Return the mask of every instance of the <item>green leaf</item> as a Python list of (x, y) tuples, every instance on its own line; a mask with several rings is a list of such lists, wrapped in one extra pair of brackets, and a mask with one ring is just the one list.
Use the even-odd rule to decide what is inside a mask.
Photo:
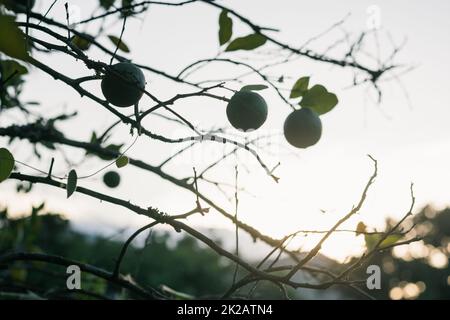
[(380, 248), (386, 247), (394, 244), (402, 238), (404, 236), (397, 234), (393, 234), (391, 235), (390, 235), (380, 244)]
[(241, 88), (240, 90), (242, 91), (246, 90), (251, 91), (258, 91), (263, 90), (268, 88), (268, 86), (259, 84), (254, 84), (256, 85), (247, 85)]
[[(106, 147), (106, 149), (107, 149), (114, 152), (120, 153), (120, 150), (123, 146), (123, 144), (118, 145), (116, 144), (111, 144)], [(112, 156), (106, 155), (101, 154), (103, 155), (99, 155), (99, 159), (100, 158), (103, 160), (112, 160), (116, 157)]]
[(115, 46), (122, 51), (129, 54), (130, 50), (126, 44), (119, 38), (115, 36), (111, 35), (108, 35), (108, 37)]
[(219, 19), (219, 41), (220, 45), (222, 45), (226, 43), (231, 39), (232, 33), (232, 28), (233, 24), (232, 20), (228, 15), (228, 11), (224, 9), (220, 14)]
[(5, 180), (8, 179), (14, 167), (15, 161), (13, 156), (8, 149), (4, 148), (0, 148), (0, 183)]
[[(368, 251), (373, 250), (377, 244), (381, 239), (383, 236), (383, 234), (366, 234), (365, 237), (366, 247)], [(388, 236), (380, 243), (379, 248), (390, 246), (394, 244), (402, 238), (402, 235), (396, 234), (392, 234)]]
[(380, 235), (378, 234), (365, 234), (364, 237), (367, 251), (371, 251), (375, 246), (379, 240), (380, 239)]
[(110, 6), (111, 8), (115, 1), (116, 0), (100, 0), (100, 6), (107, 10), (110, 9)]
[(68, 198), (76, 191), (77, 185), (77, 174), (75, 170), (73, 169), (69, 172), (67, 182), (67, 198)]
[(0, 51), (9, 56), (15, 58), (22, 60), (28, 60), (29, 56), (27, 50), (26, 40), (24, 35), (15, 22), (15, 17), (0, 14)]
[(308, 89), (310, 77), (303, 77), (299, 78), (291, 89), (290, 98), (296, 98), (302, 96)]
[(2, 60), (0, 63), (1, 65), (4, 78), (8, 78), (11, 74), (17, 71), (18, 76), (19, 75), (23, 75), (28, 73), (28, 69), (24, 66), (14, 60)]
[(116, 163), (115, 161), (117, 168), (121, 168), (127, 165), (128, 165), (129, 161), (129, 158), (125, 156), (119, 156), (121, 157), (117, 158)]
[[(14, 60), (1, 60), (0, 63), (0, 67), (3, 79), (10, 79), (3, 85), (6, 87), (11, 86), (15, 86), (21, 83), (22, 81), (20, 77), (20, 76), (28, 73), (28, 72), (27, 68), (16, 61)], [(15, 74), (14, 76), (12, 75)]]
[(301, 107), (308, 107), (314, 110), (320, 115), (324, 114), (332, 110), (337, 104), (338, 100), (336, 95), (327, 91), (325, 87), (321, 85), (315, 85), (310, 89), (305, 92), (301, 101), (300, 102)]
[(266, 37), (260, 34), (254, 33), (256, 34), (253, 34), (238, 38), (234, 39), (227, 47), (225, 50), (227, 52), (239, 50), (252, 50), (261, 46), (265, 44), (267, 40)]

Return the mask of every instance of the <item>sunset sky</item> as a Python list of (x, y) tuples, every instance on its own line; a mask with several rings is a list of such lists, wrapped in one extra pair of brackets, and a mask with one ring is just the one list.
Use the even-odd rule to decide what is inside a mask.
[[(354, 37), (367, 28), (368, 7), (380, 8), (380, 27), (378, 32), (367, 37), (367, 51), (386, 57), (392, 52), (392, 41), (399, 45), (407, 38), (406, 44), (395, 60), (398, 64), (416, 67), (412, 71), (399, 77), (401, 83), (395, 80), (382, 82), (383, 98), (381, 105), (374, 104), (375, 94), (365, 86), (351, 88), (352, 71), (305, 59), (271, 69), (270, 75), (286, 75), (285, 89), (289, 89), (297, 78), (310, 74), (312, 84), (321, 83), (338, 95), (339, 103), (333, 111), (323, 116), (323, 137), (317, 145), (305, 150), (298, 150), (289, 146), (282, 136), (275, 137), (274, 155), (263, 158), (272, 166), (282, 162), (276, 173), (280, 178), (278, 185), (269, 178), (255, 160), (245, 152), (240, 153), (249, 171), (240, 166), (239, 185), (251, 193), (240, 193), (239, 218), (265, 233), (277, 238), (300, 229), (326, 230), (355, 205), (373, 169), (368, 153), (379, 161), (379, 174), (360, 213), (342, 227), (353, 229), (360, 220), (373, 228), (381, 228), (386, 217), (399, 218), (406, 213), (410, 205), (409, 184), (413, 182), (417, 202), (416, 211), (428, 203), (440, 208), (450, 205), (450, 89), (450, 38), (449, 1), (367, 1), (357, 0), (335, 1), (287, 1), (230, 0), (225, 3), (258, 24), (281, 29), (272, 36), (297, 47), (348, 15), (344, 24), (310, 45), (313, 50), (322, 51), (343, 35), (343, 28)], [(134, 62), (149, 65), (174, 74), (196, 60), (214, 57), (219, 51), (217, 36), (219, 11), (205, 4), (199, 3), (175, 8), (153, 6), (139, 19), (129, 19), (123, 40), (131, 49), (130, 57)], [(109, 233), (128, 226), (130, 232), (148, 221), (127, 211), (76, 193), (67, 201), (64, 191), (45, 186), (36, 186), (30, 194), (15, 194), (15, 180), (0, 184), (0, 205), (9, 207), (15, 213), (28, 212), (30, 206), (45, 200), (49, 209), (63, 212), (78, 225), (89, 230)], [(24, 100), (40, 101), (42, 105), (35, 108), (45, 116), (55, 115), (63, 111), (79, 111), (79, 116), (68, 125), (61, 126), (70, 138), (88, 141), (93, 130), (100, 132), (116, 120), (108, 111), (86, 98), (82, 98), (70, 88), (36, 69), (30, 68), (23, 96)], [(101, 183), (101, 175), (80, 181), (82, 185), (173, 214), (185, 213), (195, 206), (195, 197), (153, 174), (128, 166), (120, 170), (123, 184), (112, 192)], [(175, 110), (203, 129), (228, 126), (224, 102), (205, 98), (196, 98), (175, 103)], [(165, 169), (179, 178), (192, 175), (192, 167), (202, 168), (222, 154), (224, 146), (211, 142), (204, 142)], [(183, 146), (162, 144), (141, 136), (129, 152), (129, 156), (157, 164)], [(279, 133), (290, 110), (270, 88), (261, 92), (269, 105), (269, 118), (262, 128), (254, 134)], [(363, 239), (350, 234), (339, 234), (330, 238), (323, 247), (323, 253), (340, 260), (351, 254), (358, 254), (363, 249)], [(192, 88), (178, 85), (145, 71), (148, 91), (162, 99), (167, 99), (180, 92), (192, 92)], [(73, 77), (91, 74), (82, 65), (65, 56), (36, 54), (37, 58), (52, 67)], [(51, 156), (48, 152), (40, 161), (34, 159), (29, 142), (20, 141), (9, 147), (17, 159), (47, 170)], [(214, 210), (205, 216), (190, 217), (187, 222), (194, 226), (232, 230), (233, 225)], [(224, 78), (231, 74), (241, 74), (243, 70), (218, 63), (212, 64), (193, 76), (193, 80)], [(155, 117), (144, 123), (151, 131), (168, 136), (184, 136), (190, 133)], [(234, 183), (234, 157), (212, 172), (211, 178)], [(234, 204), (207, 184), (200, 184), (200, 190), (232, 212)], [(109, 27), (98, 40), (111, 48), (106, 35), (120, 35), (121, 23), (110, 18), (105, 25)], [(80, 176), (93, 172), (105, 164), (90, 157), (76, 168)], [(73, 6), (79, 6), (80, 19), (89, 18), (93, 8), (88, 1), (68, 1)], [(113, 141), (130, 145), (133, 140), (124, 126), (114, 132)], [(9, 112), (0, 118), (0, 126), (24, 122), (19, 113)], [(59, 1), (48, 17), (64, 21), (64, 3)], [(69, 170), (60, 154), (56, 153), (55, 173), (65, 175)], [(83, 160), (83, 152), (67, 148), (67, 154), (75, 163)], [(311, 236), (292, 245), (304, 244), (304, 249), (314, 245), (318, 238)], [(88, 52), (91, 58), (109, 61), (100, 51), (94, 49)], [(245, 35), (250, 31), (235, 21), (235, 35)], [(37, 8), (43, 13), (53, 1), (38, 1)], [(86, 86), (101, 97), (99, 81)], [(228, 57), (263, 59), (240, 52)], [(140, 104), (143, 109), (152, 106), (152, 102), (145, 97)], [(247, 84), (262, 83), (254, 76), (245, 78)], [(330, 53), (340, 59), (343, 51), (339, 49)], [(21, 173), (36, 173), (19, 165)], [(275, 48), (268, 45), (262, 51), (269, 52)], [(0, 144), (5, 145), (7, 140), (0, 138)], [(228, 91), (217, 91), (221, 94), (229, 95)], [(258, 65), (265, 61), (253, 60)]]

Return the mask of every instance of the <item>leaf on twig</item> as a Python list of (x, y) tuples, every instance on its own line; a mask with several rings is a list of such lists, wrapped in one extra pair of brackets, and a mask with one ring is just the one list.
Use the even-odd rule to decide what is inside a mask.
[(265, 44), (267, 40), (265, 36), (264, 36), (260, 34), (256, 33), (254, 34), (253, 34), (238, 38), (234, 39), (227, 47), (225, 50), (227, 52), (239, 50), (252, 50), (261, 46)]
[(123, 156), (123, 155), (118, 158), (117, 158), (115, 163), (116, 163), (117, 168), (121, 168), (127, 165), (128, 165), (129, 162), (129, 158), (127, 156)]
[(228, 11), (226, 10), (222, 10), (219, 17), (219, 41), (220, 45), (222, 45), (226, 43), (231, 39), (232, 33), (232, 28), (233, 24), (232, 20), (228, 15)]
[(15, 58), (22, 60), (28, 60), (29, 56), (27, 50), (27, 46), (25, 36), (23, 32), (19, 28), (15, 22), (15, 17), (7, 15), (0, 14), (0, 51), (9, 56)]
[(77, 179), (78, 179), (76, 171), (73, 169), (69, 172), (67, 182), (67, 198), (68, 198), (76, 191), (77, 185)]
[(113, 35), (108, 35), (108, 37), (115, 46), (122, 51), (126, 53), (129, 53), (130, 51), (129, 47), (119, 38)]
[(310, 108), (316, 112), (320, 115), (324, 114), (332, 110), (338, 103), (338, 99), (336, 95), (327, 91), (325, 87), (321, 85), (315, 85), (310, 89), (305, 92), (301, 101), (300, 102), (300, 106)]
[(3, 86), (4, 88), (10, 86), (15, 87), (23, 82), (22, 75), (28, 74), (28, 69), (24, 66), (18, 62), (14, 60), (2, 60), (0, 63), (0, 68), (2, 74)]
[(0, 183), (9, 178), (10, 175), (14, 167), (15, 161), (13, 156), (8, 149), (4, 148), (0, 148)]
[[(116, 144), (110, 144), (104, 148), (112, 152), (115, 152), (120, 153), (120, 150), (123, 146), (123, 144), (118, 145)], [(98, 156), (103, 160), (112, 160), (116, 157), (113, 156), (102, 154)]]
[[(384, 235), (382, 234), (366, 234), (365, 237), (366, 247), (369, 251), (375, 248), (375, 247)], [(390, 246), (394, 244), (402, 238), (404, 237), (400, 234), (392, 234), (388, 236), (380, 243), (379, 247), (380, 249), (384, 247)]]
[(14, 60), (2, 60), (1, 62), (0, 60), (0, 64), (2, 68), (2, 72), (4, 76), (4, 78), (8, 78), (9, 76), (15, 72), (19, 75), (23, 75), (28, 73), (28, 69), (24, 66), (18, 62)]
[(247, 90), (250, 91), (258, 91), (263, 90), (268, 88), (268, 86), (259, 84), (254, 84), (256, 85), (247, 85), (241, 88), (241, 91)]
[(291, 89), (290, 98), (296, 98), (302, 96), (308, 89), (309, 81), (310, 77), (306, 76), (308, 77), (303, 77), (299, 78)]

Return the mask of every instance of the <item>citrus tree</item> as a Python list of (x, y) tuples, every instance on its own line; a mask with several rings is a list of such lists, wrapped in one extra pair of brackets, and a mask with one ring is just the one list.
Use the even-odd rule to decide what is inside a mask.
[[(142, 232), (163, 224), (197, 239), (217, 254), (231, 261), (240, 272), (234, 274), (233, 281), (223, 298), (238, 296), (240, 288), (263, 281), (271, 282), (288, 297), (287, 288), (305, 288), (323, 290), (338, 284), (348, 287), (366, 297), (370, 296), (363, 290), (366, 280), (352, 276), (370, 257), (387, 247), (412, 241), (400, 228), (401, 224), (411, 213), (414, 202), (413, 193), (411, 208), (397, 224), (385, 232), (370, 232), (363, 224), (352, 232), (366, 235), (372, 243), (362, 257), (339, 273), (314, 267), (309, 263), (319, 253), (324, 242), (348, 220), (359, 212), (377, 175), (377, 161), (371, 157), (374, 167), (357, 203), (328, 230), (324, 231), (321, 238), (312, 250), (302, 254), (287, 245), (296, 237), (309, 231), (302, 230), (277, 239), (265, 234), (240, 219), (237, 214), (239, 188), (208, 179), (208, 173), (217, 168), (228, 158), (235, 156), (237, 161), (246, 154), (270, 180), (277, 184), (276, 163), (267, 163), (264, 155), (267, 147), (259, 142), (272, 136), (253, 136), (264, 124), (272, 107), (264, 97), (266, 92), (275, 93), (283, 105), (291, 110), (280, 130), (293, 153), (300, 149), (312, 148), (320, 142), (322, 131), (321, 116), (339, 106), (339, 98), (321, 83), (323, 79), (299, 73), (295, 77), (284, 75), (279, 67), (288, 67), (300, 58), (347, 70), (355, 76), (350, 86), (366, 85), (382, 97), (379, 81), (388, 77), (401, 68), (394, 61), (399, 48), (394, 48), (391, 55), (375, 67), (360, 61), (366, 37), (371, 31), (365, 30), (356, 36), (332, 43), (325, 52), (317, 52), (309, 48), (309, 44), (344, 23), (346, 19), (333, 24), (330, 28), (300, 45), (283, 42), (280, 30), (255, 23), (252, 19), (220, 1), (192, 0), (177, 2), (162, 1), (100, 0), (97, 8), (84, 19), (74, 17), (69, 4), (52, 1), (45, 8), (30, 0), (0, 0), (0, 117), (5, 119), (13, 114), (21, 116), (20, 120), (0, 127), (2, 146), (0, 150), (0, 181), (19, 180), (21, 189), (31, 190), (32, 185), (41, 184), (65, 190), (68, 199), (76, 192), (122, 208), (130, 213), (147, 217), (148, 224), (139, 229), (125, 241), (112, 270), (99, 269), (85, 261), (73, 261), (69, 256), (55, 256), (40, 252), (17, 251), (3, 252), (0, 263), (8, 265), (18, 261), (37, 261), (65, 266), (76, 264), (85, 272), (131, 291), (136, 297), (150, 299), (168, 298), (179, 293), (136, 283), (121, 273), (121, 264), (132, 241)], [(217, 53), (214, 57), (197, 59), (174, 73), (161, 69), (147, 61), (136, 62), (127, 44), (127, 23), (134, 19), (145, 19), (145, 14), (154, 6), (162, 6), (178, 11), (190, 6), (210, 8), (210, 14), (217, 16), (217, 24), (208, 28), (217, 28)], [(102, 133), (82, 126), (93, 133), (89, 141), (72, 139), (62, 128), (68, 123), (76, 122), (76, 114), (62, 112), (56, 116), (49, 116), (36, 107), (36, 102), (24, 101), (21, 90), (28, 82), (26, 75), (32, 69), (46, 74), (80, 94), (79, 109), (83, 109), (83, 101), (89, 100), (107, 112), (110, 125)], [(126, 166), (132, 166), (144, 174), (155, 175), (179, 188), (192, 193), (196, 206), (182, 214), (161, 211), (150, 203), (144, 207), (128, 202), (126, 193), (119, 197), (83, 186), (91, 179), (101, 177), (108, 188), (116, 188), (125, 177), (119, 171)], [(237, 252), (231, 252), (188, 223), (187, 218), (193, 215), (204, 215), (211, 211), (222, 215), (239, 230), (270, 246), (272, 250), (257, 264), (246, 261)], [(165, 166), (190, 148), (200, 144), (206, 149), (212, 144), (221, 144), (230, 148), (224, 155), (202, 168), (194, 168), (193, 174), (180, 179)], [(228, 127), (203, 129), (188, 112), (180, 113), (175, 107), (192, 98), (201, 99), (222, 105), (220, 111), (229, 123)], [(134, 158), (129, 150), (138, 138), (142, 143), (153, 141), (179, 146), (179, 151), (167, 155), (161, 164), (153, 165), (151, 159)], [(79, 149), (88, 157), (99, 158), (99, 169), (89, 174), (80, 174), (78, 167), (56, 152), (62, 148)], [(19, 140), (28, 141), (34, 158), (40, 159), (42, 151), (51, 155), (50, 163), (41, 162), (41, 167), (30, 167), (35, 174), (20, 173), (31, 166), (11, 152), (11, 146)], [(56, 55), (65, 57), (68, 64), (82, 62), (82, 76), (76, 77), (43, 60)], [(155, 117), (190, 131), (186, 136), (172, 137), (147, 124)], [(224, 189), (235, 196), (236, 212), (230, 211), (208, 194), (209, 189)], [(177, 95), (164, 99), (152, 89), (151, 81), (162, 78), (177, 90)], [(232, 77), (220, 76), (216, 79), (202, 78), (201, 71), (219, 64), (236, 71)], [(120, 128), (128, 128), (133, 141), (129, 146), (110, 142), (111, 135)], [(298, 272), (309, 273), (315, 280), (308, 283), (295, 281)], [(68, 169), (64, 174), (55, 173), (54, 163), (66, 162)], [(109, 33), (109, 23), (121, 23), (121, 34)], [(66, 14), (62, 16), (51, 15), (56, 6), (64, 6)], [(286, 265), (277, 264), (281, 255), (288, 257), (293, 263)], [(339, 46), (346, 54), (337, 56), (328, 53)]]

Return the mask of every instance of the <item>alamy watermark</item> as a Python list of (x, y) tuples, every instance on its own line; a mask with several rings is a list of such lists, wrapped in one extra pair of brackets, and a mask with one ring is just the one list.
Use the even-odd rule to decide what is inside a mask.
[(66, 286), (68, 290), (80, 290), (81, 288), (81, 270), (79, 266), (75, 265), (69, 265), (66, 270), (66, 273), (69, 274), (69, 275), (66, 281)]
[(366, 270), (366, 273), (369, 275), (366, 281), (366, 285), (367, 289), (372, 290), (376, 289), (379, 290), (381, 289), (381, 270), (380, 266), (376, 265), (369, 265)]
[[(286, 148), (280, 147), (287, 144), (279, 130), (260, 129), (256, 131), (248, 132), (239, 132), (236, 134), (229, 134), (221, 132), (208, 133), (201, 135), (192, 135), (186, 134), (186, 130), (179, 130), (172, 132), (170, 136), (173, 140), (184, 143), (187, 148), (183, 152), (179, 152), (184, 148), (177, 143), (172, 144), (174, 157), (171, 159), (173, 164), (182, 166), (194, 163), (198, 166), (207, 166), (219, 160), (223, 166), (229, 165), (234, 167), (236, 163), (236, 155), (239, 154), (239, 161), (251, 167), (260, 165), (258, 158), (269, 166), (272, 164), (280, 162), (283, 156), (283, 152), (288, 153)], [(204, 147), (207, 143), (208, 147)], [(189, 147), (190, 143), (193, 146)]]

